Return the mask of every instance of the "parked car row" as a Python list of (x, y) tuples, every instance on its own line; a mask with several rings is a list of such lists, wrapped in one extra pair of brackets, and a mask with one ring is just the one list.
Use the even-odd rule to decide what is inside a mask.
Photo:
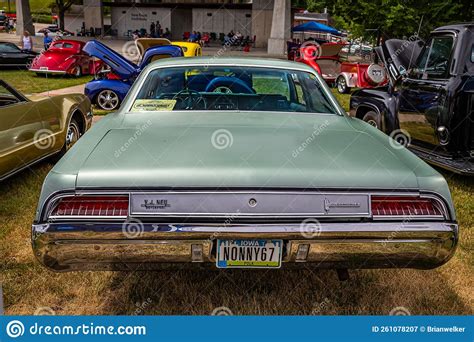
[(387, 78), (385, 70), (379, 63), (368, 63), (365, 61), (348, 61), (346, 56), (341, 55), (341, 51), (346, 45), (346, 43), (331, 43), (319, 44), (309, 41), (298, 47), (294, 53), (289, 54), (288, 58), (298, 62), (304, 63), (312, 67), (321, 75), (328, 85), (336, 85), (339, 93), (344, 94), (349, 93), (352, 88), (372, 88), (385, 85), (387, 82)]

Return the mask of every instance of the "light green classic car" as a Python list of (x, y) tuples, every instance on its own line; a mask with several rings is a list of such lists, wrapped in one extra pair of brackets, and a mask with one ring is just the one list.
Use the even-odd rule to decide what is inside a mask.
[(92, 111), (90, 102), (87, 97), (81, 94), (62, 95), (50, 97), (41, 97), (29, 99), (5, 82), (0, 79), (0, 181), (20, 171), (45, 158), (56, 155), (61, 156), (68, 150), (91, 125), (92, 117)]
[(176, 58), (151, 63), (139, 76), (118, 112), (109, 114), (92, 127), (55, 166), (45, 180), (35, 218), (32, 237), (34, 253), (43, 265), (57, 271), (119, 269), (124, 270), (151, 269), (185, 264), (215, 268), (276, 268), (300, 265), (340, 269), (359, 268), (409, 267), (427, 269), (442, 265), (453, 255), (458, 239), (458, 228), (448, 185), (441, 175), (398, 143), (363, 121), (350, 117), (341, 109), (320, 77), (305, 64), (277, 60), (242, 58), (196, 58), (192, 60)]

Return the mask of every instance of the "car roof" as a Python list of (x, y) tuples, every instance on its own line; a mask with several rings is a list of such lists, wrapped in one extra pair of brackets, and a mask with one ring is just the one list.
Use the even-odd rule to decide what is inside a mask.
[(470, 28), (474, 27), (474, 22), (471, 22), (467, 23), (460, 23), (442, 26), (443, 27), (439, 27), (432, 31), (433, 32), (441, 31), (450, 30), (460, 31), (466, 28)]
[(53, 42), (53, 44), (60, 43), (65, 43), (78, 44), (82, 46), (85, 44), (84, 42), (76, 40), (64, 39), (59, 39), (61, 40), (57, 40)]
[(290, 61), (281, 59), (271, 58), (238, 57), (211, 57), (196, 57), (188, 58), (184, 57), (163, 59), (152, 62), (149, 66), (149, 68), (173, 66), (182, 66), (197, 65), (199, 66), (226, 65), (247, 67), (252, 66), (258, 67), (279, 68), (315, 72), (315, 70), (303, 63)]

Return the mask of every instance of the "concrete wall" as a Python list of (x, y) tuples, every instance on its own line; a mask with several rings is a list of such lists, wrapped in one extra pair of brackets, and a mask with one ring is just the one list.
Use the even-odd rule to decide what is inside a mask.
[(103, 15), (102, 0), (83, 0), (83, 5), (85, 24), (86, 30), (92, 27), (95, 29), (100, 29), (103, 33)]
[[(118, 33), (118, 37), (124, 37), (128, 30), (137, 30), (144, 28), (149, 32), (151, 22), (159, 20), (163, 30), (167, 27), (171, 30), (173, 39), (181, 39), (184, 32), (198, 31), (203, 32), (211, 32), (227, 34), (232, 30), (235, 32), (240, 31), (243, 35), (252, 37), (252, 17), (253, 11), (241, 9), (207, 9), (203, 8), (183, 9), (159, 8), (151, 7), (143, 8), (111, 7), (111, 21), (112, 29), (116, 29)], [(264, 30), (267, 37), (270, 35), (270, 26)], [(270, 20), (266, 24), (271, 26), (271, 10), (270, 13)]]
[(239, 31), (243, 36), (251, 36), (252, 22), (252, 10), (232, 9), (209, 9), (195, 8), (192, 10), (193, 16), (192, 18), (193, 30), (204, 32), (216, 32), (218, 37), (220, 33), (228, 34), (232, 29), (235, 33)]
[[(66, 14), (65, 17), (65, 29), (70, 31), (76, 34), (77, 32), (81, 30), (82, 24), (85, 20), (84, 16), (82, 14), (80, 15), (72, 15)], [(110, 25), (111, 21), (111, 20), (110, 16), (108, 16), (103, 18), (103, 24), (106, 25)], [(86, 26), (86, 30), (89, 30), (90, 26)]]
[(159, 21), (163, 30), (167, 27), (171, 29), (171, 9), (167, 8), (143, 8), (111, 7), (111, 21), (112, 29), (116, 29), (118, 33), (118, 37), (124, 37), (128, 30), (133, 30), (131, 31), (139, 30), (143, 28), (149, 32), (151, 22)]
[(270, 37), (272, 24), (273, 12), (274, 1), (264, 0), (253, 0), (252, 11), (252, 35), (256, 35), (256, 47), (267, 47), (268, 40)]
[(174, 9), (171, 14), (171, 32), (173, 40), (181, 40), (184, 32), (191, 32), (193, 29), (192, 24), (193, 26), (193, 18), (192, 9)]

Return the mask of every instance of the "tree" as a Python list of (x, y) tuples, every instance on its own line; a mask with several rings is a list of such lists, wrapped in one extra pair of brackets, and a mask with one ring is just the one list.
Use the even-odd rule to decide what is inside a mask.
[(347, 29), (353, 37), (375, 38), (373, 31), (379, 29), (386, 38), (401, 37), (409, 37), (420, 30), (420, 37), (426, 37), (434, 28), (454, 22), (473, 21), (474, 3), (470, 0), (298, 0), (294, 2), (294, 6), (302, 7), (312, 11), (321, 11), (326, 7), (335, 22), (334, 26), (339, 29)]
[(75, 3), (78, 1), (76, 0), (55, 0), (55, 4), (56, 10), (58, 11), (59, 29), (64, 30), (64, 25), (65, 19), (64, 21), (66, 11)]

